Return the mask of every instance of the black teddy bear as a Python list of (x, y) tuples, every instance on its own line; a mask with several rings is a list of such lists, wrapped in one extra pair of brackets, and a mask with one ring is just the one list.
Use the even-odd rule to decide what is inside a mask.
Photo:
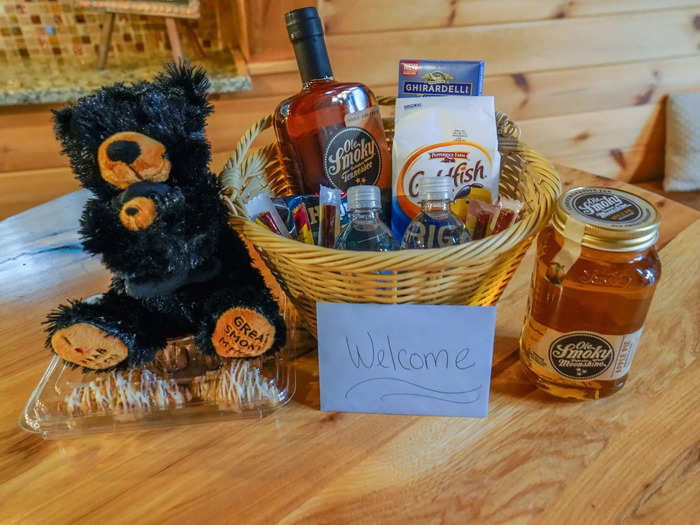
[(109, 291), (94, 301), (73, 301), (49, 314), (47, 346), (68, 362), (94, 371), (147, 365), (166, 344), (166, 338), (192, 333), (202, 354), (226, 357), (253, 357), (284, 345), (285, 325), (260, 273), (253, 267), (245, 245), (227, 223), (227, 208), (220, 198), (220, 181), (208, 168), (211, 150), (205, 135), (205, 121), (212, 109), (205, 96), (209, 83), (203, 70), (184, 65), (171, 65), (152, 82), (105, 87), (54, 114), (56, 133), (81, 184), (95, 195), (85, 204), (80, 232), (84, 249), (100, 257), (113, 276)]

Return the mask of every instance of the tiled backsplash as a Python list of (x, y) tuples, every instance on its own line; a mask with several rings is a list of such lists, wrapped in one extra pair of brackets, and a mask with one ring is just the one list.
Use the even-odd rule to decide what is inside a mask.
[[(25, 61), (38, 58), (56, 60), (61, 63), (78, 62), (82, 64), (95, 63), (98, 54), (102, 25), (105, 15), (101, 11), (76, 8), (71, 0), (0, 0), (0, 65), (20, 65)], [(169, 56), (169, 46), (163, 18), (159, 17), (119, 14), (116, 21), (111, 43), (108, 63), (155, 55)], [(200, 5), (200, 20), (178, 21), (180, 35), (186, 53), (195, 51), (194, 45), (183, 25), (188, 22), (193, 28), (205, 50), (219, 51), (224, 47), (221, 41), (217, 17), (216, 0), (201, 0)]]

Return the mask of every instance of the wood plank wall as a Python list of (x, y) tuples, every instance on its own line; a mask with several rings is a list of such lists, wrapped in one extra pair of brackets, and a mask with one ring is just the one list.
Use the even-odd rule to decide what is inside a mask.
[[(486, 94), (495, 95), (497, 107), (511, 115), (522, 127), (524, 140), (555, 161), (617, 179), (640, 181), (661, 177), (663, 168), (664, 121), (663, 100), (667, 93), (700, 90), (700, 0), (401, 0), (318, 0), (316, 4), (324, 18), (330, 57), (337, 79), (366, 82), (378, 95), (395, 95), (398, 59), (404, 58), (486, 59)], [(282, 13), (290, 8), (314, 4), (313, 0), (246, 0), (254, 90), (236, 95), (215, 97), (215, 114), (211, 117), (208, 132), (216, 155), (215, 167), (220, 166), (242, 132), (257, 119), (273, 110), (278, 101), (299, 89), (299, 79), (286, 38)], [(75, 188), (49, 126), (49, 107), (0, 108), (0, 217)]]

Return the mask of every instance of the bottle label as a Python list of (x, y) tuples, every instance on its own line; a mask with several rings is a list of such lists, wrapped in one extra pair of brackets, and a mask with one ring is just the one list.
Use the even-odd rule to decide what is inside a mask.
[(621, 335), (612, 335), (586, 331), (568, 332), (560, 332), (530, 320), (530, 330), (526, 330), (524, 346), (529, 353), (530, 360), (535, 369), (540, 368), (572, 380), (610, 380), (625, 376), (629, 371), (643, 328), (629, 334)]
[(414, 221), (408, 227), (404, 235), (404, 242), (407, 247), (411, 247), (420, 246), (428, 248), (436, 248), (450, 246), (469, 241), (464, 236), (463, 230), (451, 223), (444, 224), (434, 223), (423, 223)]
[(336, 187), (344, 191), (353, 186), (363, 184), (376, 186), (382, 171), (382, 156), (376, 140), (367, 130), (356, 126), (350, 126), (337, 133), (328, 143), (325, 149), (323, 160), (325, 173), (330, 182)]

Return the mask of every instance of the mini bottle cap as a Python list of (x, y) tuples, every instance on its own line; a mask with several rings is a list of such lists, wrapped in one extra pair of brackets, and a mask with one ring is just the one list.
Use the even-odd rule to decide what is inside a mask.
[(419, 191), (421, 201), (436, 200), (452, 200), (453, 180), (448, 177), (425, 176), (421, 177)]
[(381, 200), (379, 187), (371, 185), (358, 185), (347, 188), (347, 204), (349, 210), (354, 210), (360, 208), (381, 208)]
[(647, 200), (637, 195), (621, 190), (602, 187), (578, 187), (570, 190), (560, 197), (555, 207), (552, 222), (554, 228), (566, 238), (576, 237), (580, 240), (580, 244), (590, 248), (613, 252), (640, 251), (650, 247), (657, 241), (660, 219), (656, 208)]

